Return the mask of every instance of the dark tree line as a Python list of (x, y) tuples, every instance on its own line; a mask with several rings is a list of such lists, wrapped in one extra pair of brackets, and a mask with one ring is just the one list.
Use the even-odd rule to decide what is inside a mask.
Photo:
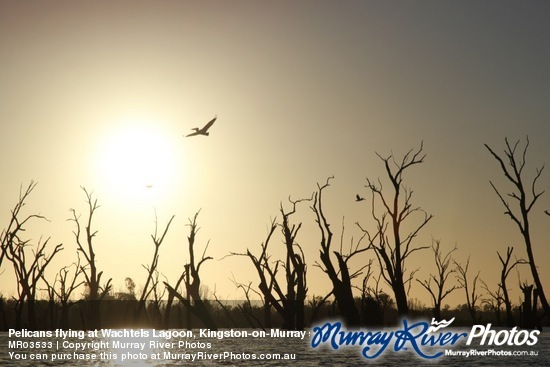
[[(549, 313), (548, 304), (535, 262), (530, 220), (535, 204), (544, 192), (535, 187), (544, 168), (537, 169), (531, 181), (525, 178), (526, 157), (529, 141), (519, 150), (519, 141), (511, 145), (506, 138), (504, 154), (499, 156), (486, 144), (488, 151), (499, 164), (505, 177), (513, 186), (513, 191), (504, 196), (491, 180), (490, 184), (505, 208), (505, 213), (518, 227), (523, 239), (527, 259), (513, 257), (513, 247), (508, 247), (505, 255), (497, 251), (502, 270), (496, 287), (492, 288), (481, 279), (479, 272), (472, 274), (469, 257), (464, 264), (453, 259), (458, 247), (445, 250), (437, 239), (430, 246), (420, 242), (417, 238), (434, 216), (413, 202), (413, 190), (405, 184), (405, 174), (426, 159), (423, 143), (400, 158), (393, 155), (383, 156), (377, 153), (385, 169), (386, 179), (367, 179), (366, 188), (371, 195), (366, 223), (356, 223), (360, 235), (358, 240), (344, 241), (345, 223), (341, 227), (340, 246), (336, 245), (324, 198), (334, 178), (330, 176), (323, 185), (319, 183), (309, 199), (290, 200), (286, 206), (280, 205), (279, 218), (272, 221), (265, 239), (258, 247), (248, 248), (246, 252), (228, 254), (249, 258), (258, 279), (244, 283), (235, 280), (236, 287), (244, 292), (246, 300), (233, 309), (216, 298), (218, 309), (204, 296), (201, 275), (202, 268), (212, 257), (207, 255), (208, 241), (200, 255), (197, 239), (199, 211), (188, 222), (189, 231), (181, 264), (181, 275), (174, 281), (160, 281), (161, 273), (158, 265), (163, 242), (173, 221), (173, 215), (162, 231), (158, 233), (158, 222), (152, 235), (153, 250), (150, 263), (142, 265), (146, 272), (143, 287), (136, 298), (134, 281), (128, 277), (126, 296), (114, 295), (124, 302), (128, 324), (169, 328), (175, 324), (192, 328), (195, 321), (213, 330), (218, 328), (218, 313), (222, 312), (237, 326), (234, 310), (238, 309), (250, 326), (270, 328), (275, 314), (281, 328), (301, 330), (322, 314), (340, 317), (350, 326), (365, 325), (367, 318), (384, 320), (384, 313), (393, 309), (393, 303), (399, 316), (408, 315), (417, 307), (408, 295), (414, 280), (430, 296), (432, 316), (439, 320), (443, 317), (445, 297), (462, 288), (465, 301), (464, 308), (473, 323), (479, 322), (482, 305), (492, 311), (499, 322), (503, 308), (507, 325), (537, 326)], [(17, 281), (17, 295), (12, 301), (16, 327), (37, 328), (36, 290), (45, 290), (48, 299), (47, 314), (53, 328), (56, 324), (65, 328), (72, 324), (70, 313), (80, 315), (82, 328), (94, 329), (103, 327), (102, 311), (113, 298), (111, 277), (105, 281), (96, 259), (95, 240), (98, 232), (94, 229), (93, 220), (100, 206), (92, 193), (83, 188), (88, 210), (84, 219), (71, 208), (77, 261), (60, 269), (52, 280), (47, 279), (45, 271), (55, 256), (63, 250), (62, 244), (50, 246), (50, 238), (35, 240), (24, 237), (26, 227), (34, 220), (47, 220), (42, 214), (24, 214), (23, 209), (36, 184), (32, 181), (26, 189), (22, 188), (7, 225), (1, 234), (0, 270), (8, 263), (12, 265)], [(302, 243), (299, 238), (302, 223), (294, 220), (303, 203), (308, 203), (316, 225), (319, 243), (306, 245), (318, 247), (318, 259), (312, 263), (322, 271), (330, 286), (327, 295), (317, 297), (308, 295), (308, 269)], [(509, 274), (520, 265), (529, 265), (534, 285), (524, 281), (520, 286), (524, 296), (519, 317), (514, 316), (514, 309), (509, 293)], [(417, 269), (407, 268), (412, 255), (431, 252), (426, 263), (434, 269), (425, 280), (416, 277)], [(6, 326), (6, 301), (0, 296), (0, 321)], [(273, 246), (283, 246), (283, 258), (272, 258)], [(381, 290), (380, 282), (384, 282), (391, 290), (395, 301)], [(262, 306), (257, 308), (251, 298), (252, 293), (260, 297)], [(83, 288), (84, 294), (78, 299), (77, 290)], [(536, 308), (540, 300), (542, 315)], [(281, 240), (275, 244), (277, 232)]]

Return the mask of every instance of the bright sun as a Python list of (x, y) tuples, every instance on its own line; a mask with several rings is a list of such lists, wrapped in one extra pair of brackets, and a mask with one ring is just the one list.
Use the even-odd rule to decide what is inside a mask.
[(106, 185), (106, 189), (118, 197), (133, 200), (139, 199), (160, 192), (167, 192), (175, 177), (177, 161), (177, 154), (171, 136), (151, 123), (130, 122), (120, 126), (110, 133), (101, 148), (99, 165), (102, 185)]

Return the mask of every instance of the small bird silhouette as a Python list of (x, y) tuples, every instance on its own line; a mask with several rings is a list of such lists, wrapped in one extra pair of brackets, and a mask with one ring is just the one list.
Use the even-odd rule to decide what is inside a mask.
[(359, 196), (359, 194), (356, 194), (356, 200), (354, 201), (359, 202), (364, 200), (364, 198)]
[(186, 135), (186, 137), (196, 136), (199, 135), (203, 135), (208, 136), (209, 134), (208, 129), (213, 125), (217, 118), (217, 116), (216, 116), (211, 120), (203, 127), (199, 129), (198, 127), (191, 129), (196, 131), (195, 132), (190, 134)]

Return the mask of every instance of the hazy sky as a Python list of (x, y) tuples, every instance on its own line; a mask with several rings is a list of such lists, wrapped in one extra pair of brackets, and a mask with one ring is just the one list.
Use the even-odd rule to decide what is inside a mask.
[[(199, 209), (198, 254), (210, 240), (208, 254), (216, 258), (203, 266), (203, 284), (222, 298), (240, 297), (230, 279), (257, 284), (253, 266), (246, 258), (219, 259), (231, 252), (257, 251), (269, 224), (287, 198), (306, 198), (332, 174), (336, 177), (325, 193), (325, 207), (338, 247), (343, 216), (346, 224), (345, 243), (361, 235), (354, 223), (373, 228), (368, 200), (356, 204), (355, 193), (369, 198), (365, 177), (385, 179), (382, 163), (375, 153), (400, 156), (423, 141), (427, 160), (407, 173), (404, 184), (415, 191), (415, 203), (435, 216), (418, 239), (418, 244), (430, 244), (432, 238), (441, 239), (445, 250), (457, 245), (456, 259), (462, 262), (472, 254), (471, 269), (494, 288), (501, 268), (496, 253), (514, 245), (518, 256), (526, 257), (520, 237), (488, 183), (492, 180), (504, 190), (511, 188), (482, 144), (487, 143), (501, 153), (506, 135), (512, 140), (530, 138), (527, 172), (530, 178), (536, 167), (550, 163), (550, 45), (550, 2), (544, 1), (92, 1), (0, 1), (0, 85), (1, 157), (0, 220), (4, 228), (21, 186), (33, 179), (39, 183), (24, 212), (44, 214), (50, 221), (30, 223), (28, 237), (51, 237), (52, 243), (63, 242), (65, 249), (50, 270), (74, 261), (76, 248), (69, 208), (87, 216), (82, 185), (94, 193), (101, 207), (95, 216), (97, 264), (120, 291), (128, 275), (142, 286), (153, 248), (149, 235), (154, 231), (155, 209), (162, 227), (173, 214), (177, 216), (160, 252), (160, 270), (173, 283), (188, 260), (185, 251), (188, 219)], [(549, 223), (542, 210), (550, 209), (550, 172), (544, 171), (538, 187), (546, 191), (533, 211), (534, 249), (543, 284), (550, 288)], [(312, 264), (318, 260), (319, 236), (308, 204), (302, 204), (295, 219), (305, 221), (298, 239), (306, 253), (310, 294), (322, 295), (330, 288), (328, 278)], [(408, 270), (419, 268), (418, 278), (426, 278), (434, 268), (429, 251), (413, 254)], [(209, 137), (184, 138), (191, 128), (202, 125), (218, 114)], [(0, 287), (6, 295), (14, 294), (13, 270), (5, 262)], [(429, 303), (425, 291), (414, 284), (410, 295)], [(280, 235), (271, 243), (273, 257), (283, 252)], [(464, 302), (462, 293), (455, 292), (449, 303)], [(375, 256), (368, 251), (353, 267)], [(510, 286), (517, 292), (517, 275), (510, 277)], [(531, 280), (526, 267), (520, 279)]]

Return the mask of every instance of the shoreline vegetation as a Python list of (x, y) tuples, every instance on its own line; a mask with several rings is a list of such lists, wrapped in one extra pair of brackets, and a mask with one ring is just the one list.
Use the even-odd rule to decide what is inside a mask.
[[(185, 304), (177, 302), (173, 303), (169, 319), (165, 319), (166, 301), (159, 303), (147, 302), (142, 318), (136, 323), (133, 318), (133, 313), (139, 302), (131, 299), (131, 295), (120, 293), (103, 301), (101, 305), (101, 328), (110, 329), (180, 329), (192, 329), (205, 327), (201, 320), (192, 314), (188, 320)], [(284, 322), (274, 309), (266, 316), (261, 301), (237, 301), (203, 300), (218, 329), (233, 328), (284, 329)], [(32, 330), (90, 330), (89, 323), (85, 318), (86, 308), (90, 305), (84, 300), (76, 302), (63, 326), (60, 319), (61, 311), (60, 307), (46, 300), (38, 300), (35, 305), (38, 314), (36, 327)], [(361, 308), (362, 299), (356, 298), (356, 304), (361, 311), (361, 323), (357, 326), (362, 328), (377, 327), (386, 327), (399, 325), (401, 317), (393, 305), (374, 306), (372, 301), (363, 302), (363, 308)], [(314, 310), (315, 301), (310, 300), (305, 308), (306, 321), (304, 328), (312, 327), (326, 320), (341, 319), (335, 304), (329, 302)], [(25, 316), (21, 321), (21, 325), (16, 328), (15, 321), (14, 300), (2, 300), (3, 311), (0, 331), (17, 330), (30, 330)], [(448, 320), (454, 318), (453, 327), (469, 327), (473, 325), (466, 305), (460, 305), (455, 308), (446, 307), (442, 312), (442, 318)], [(479, 311), (477, 324), (491, 323), (495, 327), (507, 327), (503, 312), (498, 313), (486, 306)], [(419, 304), (412, 304), (408, 320), (431, 320), (434, 311)], [(521, 307), (514, 307), (513, 314), (518, 321), (517, 325), (523, 325)], [(247, 311), (242, 310), (246, 304)]]

